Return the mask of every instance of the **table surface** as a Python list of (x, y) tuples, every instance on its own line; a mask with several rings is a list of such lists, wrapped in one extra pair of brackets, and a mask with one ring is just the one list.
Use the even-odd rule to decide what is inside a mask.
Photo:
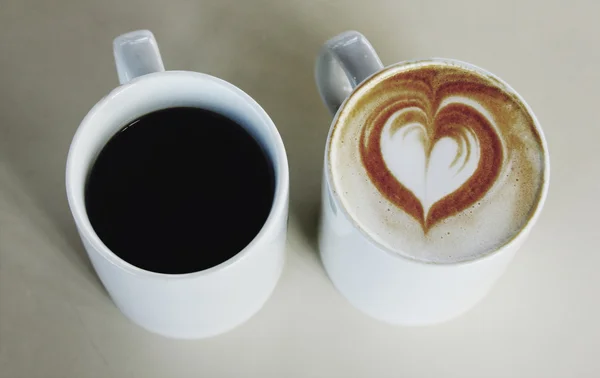
[[(502, 1), (345, 1), (323, 0), (317, 1), (81, 0), (0, 0), (0, 377), (462, 377), (600, 377), (600, 319), (600, 249), (598, 245), (600, 130), (597, 123), (600, 49), (599, 2), (587, 1)], [(334, 289), (322, 267), (314, 244), (323, 150), (330, 118), (319, 97), (312, 77), (316, 51), (326, 39), (346, 29), (358, 29), (370, 39), (385, 65), (408, 59), (438, 56), (468, 61), (494, 72), (515, 87), (534, 109), (544, 129), (551, 154), (552, 176), (548, 200), (539, 222), (510, 267), (486, 299), (468, 313), (444, 325), (416, 328), (394, 327), (374, 321), (353, 308)], [(248, 322), (228, 333), (208, 340), (180, 341), (153, 335), (130, 323), (113, 305), (93, 271), (71, 220), (64, 189), (64, 168), (68, 147), (79, 122), (94, 103), (118, 84), (111, 49), (112, 39), (125, 31), (150, 28), (157, 36), (166, 68), (201, 71), (228, 80), (249, 93), (266, 109), (280, 130), (288, 152), (291, 171), (291, 214), (286, 266), (274, 294), (261, 311)]]

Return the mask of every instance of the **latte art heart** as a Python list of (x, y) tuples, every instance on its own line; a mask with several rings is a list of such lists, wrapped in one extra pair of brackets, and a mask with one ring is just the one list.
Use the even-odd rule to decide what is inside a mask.
[(438, 222), (474, 204), (492, 187), (502, 166), (503, 147), (490, 113), (481, 105), (468, 98), (457, 96), (450, 96), (439, 101), (437, 109), (432, 110), (432, 104), (415, 100), (396, 100), (383, 104), (375, 115), (368, 119), (362, 134), (361, 147), (362, 160), (373, 183), (385, 197), (420, 222), (425, 232)]

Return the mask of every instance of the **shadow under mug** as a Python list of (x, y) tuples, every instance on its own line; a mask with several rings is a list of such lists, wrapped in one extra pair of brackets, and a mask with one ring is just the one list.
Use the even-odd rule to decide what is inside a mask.
[(453, 263), (430, 263), (414, 260), (387, 249), (378, 243), (360, 228), (345, 209), (332, 188), (331, 170), (328, 151), (333, 130), (341, 112), (351, 112), (350, 98), (356, 99), (362, 86), (382, 75), (389, 75), (414, 62), (403, 62), (384, 68), (373, 47), (363, 35), (354, 31), (349, 31), (332, 38), (322, 48), (315, 67), (315, 77), (322, 99), (334, 117), (327, 140), (322, 190), (322, 201), (319, 232), (319, 246), (321, 258), (328, 275), (338, 291), (356, 307), (372, 317), (392, 324), (409, 325), (423, 325), (439, 323), (452, 319), (475, 306), (488, 292), (504, 271), (538, 219), (547, 195), (549, 180), (549, 155), (543, 132), (534, 114), (525, 101), (509, 85), (485, 70), (463, 62), (438, 59), (433, 60), (447, 62), (480, 72), (500, 83), (520, 101), (531, 116), (541, 140), (544, 156), (543, 186), (535, 209), (526, 224), (513, 239), (493, 251), (469, 261)]
[[(69, 205), (84, 246), (97, 274), (118, 308), (130, 319), (147, 330), (169, 337), (182, 338), (201, 338), (223, 333), (244, 322), (259, 310), (270, 296), (280, 276), (283, 267), (288, 215), (289, 177), (287, 157), (282, 140), (274, 124), (266, 113), (251, 97), (230, 83), (205, 74), (183, 71), (165, 71), (155, 39), (151, 32), (142, 30), (125, 34), (115, 39), (113, 47), (118, 74), (121, 84), (93, 107), (81, 123), (70, 146), (66, 169), (66, 187)], [(223, 114), (244, 127), (260, 144), (272, 162), (275, 179), (275, 193), (271, 211), (262, 229), (246, 247), (230, 259), (209, 269), (187, 274), (164, 274), (143, 270), (121, 259), (106, 247), (95, 232), (86, 214), (85, 201), (85, 186), (87, 177), (96, 157), (111, 137), (130, 122), (149, 112), (176, 106), (197, 107)], [(203, 250), (201, 223), (198, 232), (198, 249)]]

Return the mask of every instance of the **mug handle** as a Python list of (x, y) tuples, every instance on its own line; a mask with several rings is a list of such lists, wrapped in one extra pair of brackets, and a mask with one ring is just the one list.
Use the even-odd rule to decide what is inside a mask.
[(137, 30), (121, 35), (114, 39), (113, 44), (113, 49), (116, 67), (119, 79), (121, 85), (126, 84), (137, 77), (151, 73), (165, 71), (165, 70), (155, 37), (151, 31), (147, 30)]
[(346, 31), (328, 40), (320, 50), (315, 67), (315, 78), (319, 92), (323, 101), (333, 115), (358, 84), (376, 72), (383, 68), (382, 63), (374, 49), (365, 36), (356, 31)]

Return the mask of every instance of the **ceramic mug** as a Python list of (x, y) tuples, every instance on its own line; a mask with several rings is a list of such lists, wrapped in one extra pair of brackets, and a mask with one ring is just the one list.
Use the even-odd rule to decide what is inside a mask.
[[(155, 39), (151, 32), (142, 30), (125, 34), (115, 39), (113, 47), (118, 74), (121, 85), (97, 103), (82, 121), (73, 139), (68, 156), (66, 170), (66, 186), (69, 205), (84, 246), (96, 272), (116, 305), (129, 319), (148, 330), (165, 336), (179, 338), (199, 338), (220, 334), (242, 323), (258, 311), (268, 299), (278, 280), (283, 267), (288, 215), (289, 173), (285, 149), (277, 129), (267, 114), (251, 97), (230, 83), (205, 74), (185, 71), (165, 71)], [(271, 161), (274, 169), (275, 192), (272, 208), (264, 226), (251, 242), (231, 259), (209, 269), (187, 274), (163, 274), (141, 269), (121, 259), (106, 247), (95, 232), (86, 213), (84, 184), (96, 157), (110, 138), (124, 126), (143, 115), (156, 110), (178, 106), (197, 107), (223, 114), (244, 127), (259, 142)], [(202, 250), (202, 231), (199, 230), (198, 248)]]
[(549, 175), (549, 159), (544, 135), (532, 111), (521, 97), (507, 84), (484, 70), (466, 63), (453, 61), (452, 63), (479, 71), (503, 84), (524, 106), (532, 118), (539, 133), (544, 154), (543, 184), (537, 205), (525, 225), (515, 237), (494, 251), (465, 262), (447, 263), (428, 263), (409, 258), (389, 250), (377, 242), (353, 220), (332, 187), (332, 170), (329, 159), (329, 150), (332, 133), (341, 112), (351, 113), (361, 95), (360, 88), (369, 84), (369, 80), (401, 70), (413, 62), (404, 62), (385, 68), (368, 40), (360, 33), (352, 31), (343, 33), (329, 40), (322, 48), (316, 63), (316, 80), (322, 99), (334, 116), (327, 141), (322, 190), (322, 206), (319, 230), (319, 246), (322, 262), (333, 284), (354, 306), (376, 319), (395, 324), (408, 325), (422, 325), (438, 323), (451, 319), (467, 311), (483, 298), (504, 271), (538, 219), (547, 195)]

